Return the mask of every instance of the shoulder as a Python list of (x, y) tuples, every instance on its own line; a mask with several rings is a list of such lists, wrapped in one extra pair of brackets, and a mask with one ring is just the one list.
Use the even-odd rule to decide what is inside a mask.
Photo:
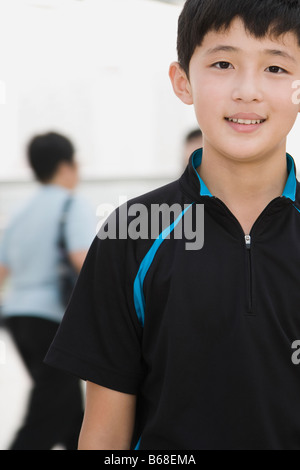
[(136, 204), (142, 204), (149, 207), (152, 204), (167, 203), (171, 204), (177, 201), (180, 201), (182, 197), (182, 194), (179, 182), (179, 179), (169, 183), (163, 186), (157, 188), (149, 192), (143, 194), (139, 196), (128, 201), (128, 206)]
[(41, 201), (41, 193), (40, 189), (34, 192), (25, 200), (19, 201), (19, 204), (12, 211), (5, 225), (5, 232), (12, 230), (18, 227), (19, 223), (25, 219), (29, 216), (34, 216), (33, 210), (34, 206), (38, 203), (43, 204)]
[(64, 202), (69, 204), (65, 215), (66, 225), (66, 235), (69, 249), (72, 251), (85, 250), (89, 247), (96, 233), (96, 216), (92, 206), (87, 199), (77, 194), (75, 194), (68, 197)]
[(74, 193), (76, 194), (72, 194), (66, 199), (69, 200), (69, 212), (74, 216), (90, 217), (95, 217), (95, 212), (93, 207), (89, 200), (82, 195), (80, 194)]
[(146, 233), (141, 229), (150, 228), (151, 218), (155, 212), (168, 211), (168, 209), (173, 210), (175, 204), (180, 209), (185, 203), (183, 194), (180, 188), (179, 180), (177, 180), (131, 199), (116, 208), (104, 222), (100, 228), (98, 235), (99, 239), (108, 239), (110, 234), (115, 238), (122, 239), (127, 238), (128, 233), (127, 231), (134, 221), (139, 225), (139, 232), (134, 239), (149, 239), (148, 232)]

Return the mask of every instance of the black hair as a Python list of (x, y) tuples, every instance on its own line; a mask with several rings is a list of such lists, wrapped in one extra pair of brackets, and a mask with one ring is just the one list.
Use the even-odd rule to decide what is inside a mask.
[(185, 142), (187, 143), (197, 138), (201, 138), (202, 136), (202, 132), (200, 128), (198, 128), (193, 130), (192, 130), (187, 134), (185, 138)]
[(66, 137), (54, 132), (50, 132), (45, 134), (35, 136), (28, 145), (27, 152), (29, 163), (36, 177), (40, 182), (45, 183), (49, 182), (54, 177), (60, 163), (65, 162), (72, 164), (74, 163), (74, 148), (72, 142)]
[(288, 32), (292, 32), (296, 34), (300, 47), (300, 0), (186, 0), (178, 22), (178, 33), (177, 42), (178, 62), (188, 77), (189, 75), (189, 66), (191, 58), (197, 46), (200, 46), (205, 35), (210, 31), (228, 30), (233, 20), (238, 17), (244, 22), (245, 28), (250, 34), (257, 38), (262, 38), (268, 35), (277, 38)]

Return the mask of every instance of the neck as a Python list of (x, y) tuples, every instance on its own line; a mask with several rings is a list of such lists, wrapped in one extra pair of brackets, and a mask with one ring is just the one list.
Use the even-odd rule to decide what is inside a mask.
[(282, 195), (287, 179), (287, 167), (285, 151), (260, 159), (244, 162), (233, 160), (209, 151), (204, 148), (202, 162), (198, 170), (199, 174), (213, 195), (223, 201), (239, 221), (245, 232), (249, 234), (252, 226), (259, 215), (268, 204), (274, 199)]
[(57, 186), (64, 189), (65, 189), (69, 191), (72, 191), (73, 188), (67, 182), (54, 179), (50, 181), (46, 184), (51, 185)]
[(48, 183), (54, 185), (59, 186), (70, 191), (74, 190), (77, 183), (77, 177), (75, 172), (73, 169), (70, 165), (61, 165), (59, 169), (54, 176)]

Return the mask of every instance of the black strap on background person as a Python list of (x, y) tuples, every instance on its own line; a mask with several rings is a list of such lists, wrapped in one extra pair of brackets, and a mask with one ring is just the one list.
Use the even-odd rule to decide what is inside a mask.
[(68, 197), (64, 204), (61, 218), (59, 224), (58, 248), (59, 250), (58, 273), (59, 279), (59, 287), (62, 304), (66, 307), (69, 301), (77, 279), (78, 275), (70, 260), (68, 252), (65, 234), (65, 228), (69, 209), (72, 202), (72, 197)]

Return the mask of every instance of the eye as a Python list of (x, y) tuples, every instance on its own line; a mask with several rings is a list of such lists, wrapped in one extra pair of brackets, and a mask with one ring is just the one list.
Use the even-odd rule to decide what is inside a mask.
[(268, 69), (270, 73), (275, 74), (279, 74), (286, 73), (288, 72), (284, 69), (278, 66), (271, 66), (266, 69), (267, 71)]
[(213, 67), (225, 70), (230, 68), (234, 68), (233, 67), (229, 62), (223, 61), (219, 61), (221, 62), (217, 62), (213, 64), (212, 63), (212, 67)]

